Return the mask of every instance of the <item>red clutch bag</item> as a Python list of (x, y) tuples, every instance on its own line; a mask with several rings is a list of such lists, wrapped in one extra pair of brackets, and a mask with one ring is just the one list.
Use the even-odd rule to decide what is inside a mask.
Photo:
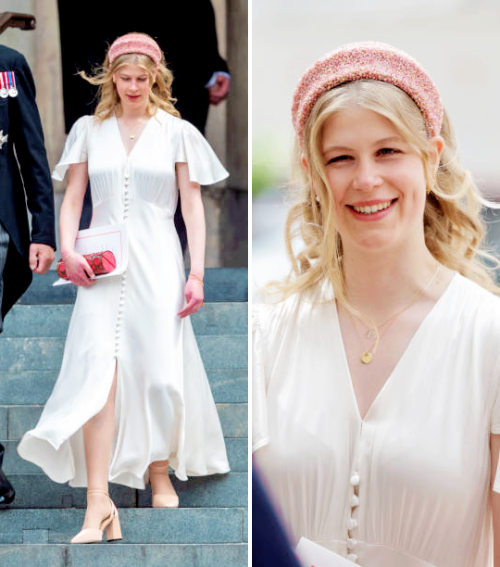
[[(100, 275), (112, 272), (116, 267), (116, 260), (112, 251), (105, 251), (103, 252), (94, 253), (83, 255), (83, 256), (87, 261), (89, 265), (92, 269), (95, 275)], [(62, 259), (58, 261), (56, 270), (60, 278), (67, 280), (68, 278), (65, 263)]]

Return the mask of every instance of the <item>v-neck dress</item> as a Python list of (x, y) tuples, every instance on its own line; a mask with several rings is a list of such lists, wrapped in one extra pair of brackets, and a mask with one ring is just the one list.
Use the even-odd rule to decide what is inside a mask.
[[(336, 306), (326, 288), (293, 296), (281, 302), (256, 305), (254, 315), (253, 450), (258, 452), (258, 463), (295, 542), (304, 536), (365, 567), (492, 567), (491, 549), (490, 468), (490, 433), (500, 434), (500, 299), (457, 273), (416, 332), (403, 355), (362, 421), (358, 410), (342, 340)], [(500, 471), (493, 488), (500, 493)]]
[(62, 157), (55, 169), (54, 178), (62, 180), (70, 164), (87, 162), (92, 192), (93, 210), (91, 228), (126, 222), (128, 237), (128, 267), (123, 275), (97, 281), (91, 288), (79, 287), (66, 341), (61, 370), (53, 391), (35, 428), (25, 434), (18, 448), (19, 455), (42, 468), (52, 480), (86, 487), (87, 481), (82, 426), (102, 409), (108, 397), (116, 368), (115, 428), (108, 481), (142, 489), (148, 480), (148, 467), (151, 462), (168, 459), (178, 478), (229, 472), (229, 467), (219, 419), (189, 318), (181, 319), (176, 315), (184, 304), (185, 273), (182, 253), (174, 224), (174, 215), (178, 200), (175, 164), (182, 161), (188, 164), (190, 180), (205, 185), (224, 179), (228, 175), (204, 138), (192, 125), (159, 109), (145, 126), (132, 151), (127, 157), (115, 116), (100, 123), (90, 116), (83, 117), (75, 123), (68, 137)]

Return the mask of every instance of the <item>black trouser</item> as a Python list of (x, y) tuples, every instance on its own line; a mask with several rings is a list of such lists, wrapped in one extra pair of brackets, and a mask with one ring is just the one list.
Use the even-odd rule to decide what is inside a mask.
[(9, 235), (1, 223), (0, 224), (0, 334), (3, 327), (3, 322), (1, 308), (3, 297), (4, 282), (3, 281), (3, 273), (6, 262), (10, 239)]

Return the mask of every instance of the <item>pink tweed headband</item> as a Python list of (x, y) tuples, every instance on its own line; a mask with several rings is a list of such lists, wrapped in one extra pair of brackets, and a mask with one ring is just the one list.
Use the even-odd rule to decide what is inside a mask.
[(143, 54), (148, 56), (158, 65), (161, 61), (162, 53), (156, 41), (146, 34), (136, 33), (130, 33), (116, 39), (111, 46), (108, 53), (110, 65), (112, 64), (116, 58), (122, 55), (134, 53)]
[(376, 42), (361, 42), (344, 45), (315, 62), (302, 76), (294, 93), (292, 108), (292, 121), (300, 143), (303, 143), (304, 128), (309, 115), (318, 98), (325, 92), (345, 83), (365, 79), (370, 79), (390, 83), (401, 89), (413, 99), (424, 116), (428, 137), (440, 135), (443, 117), (443, 106), (436, 86), (430, 77), (416, 61), (405, 53), (389, 45)]

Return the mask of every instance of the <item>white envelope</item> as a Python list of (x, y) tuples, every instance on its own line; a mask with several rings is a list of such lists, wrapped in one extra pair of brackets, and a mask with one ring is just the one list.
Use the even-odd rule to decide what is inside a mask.
[(356, 564), (342, 556), (306, 538), (302, 537), (299, 542), (295, 550), (303, 566), (304, 567), (355, 567)]
[[(110, 250), (114, 254), (116, 261), (116, 268), (110, 273), (96, 276), (96, 279), (100, 279), (120, 275), (125, 271), (128, 261), (127, 232), (125, 223), (117, 223), (119, 224), (108, 225), (96, 228), (82, 230), (78, 232), (75, 244), (75, 251), (81, 254), (86, 254)], [(68, 284), (71, 282), (59, 278), (53, 285), (55, 286)]]

